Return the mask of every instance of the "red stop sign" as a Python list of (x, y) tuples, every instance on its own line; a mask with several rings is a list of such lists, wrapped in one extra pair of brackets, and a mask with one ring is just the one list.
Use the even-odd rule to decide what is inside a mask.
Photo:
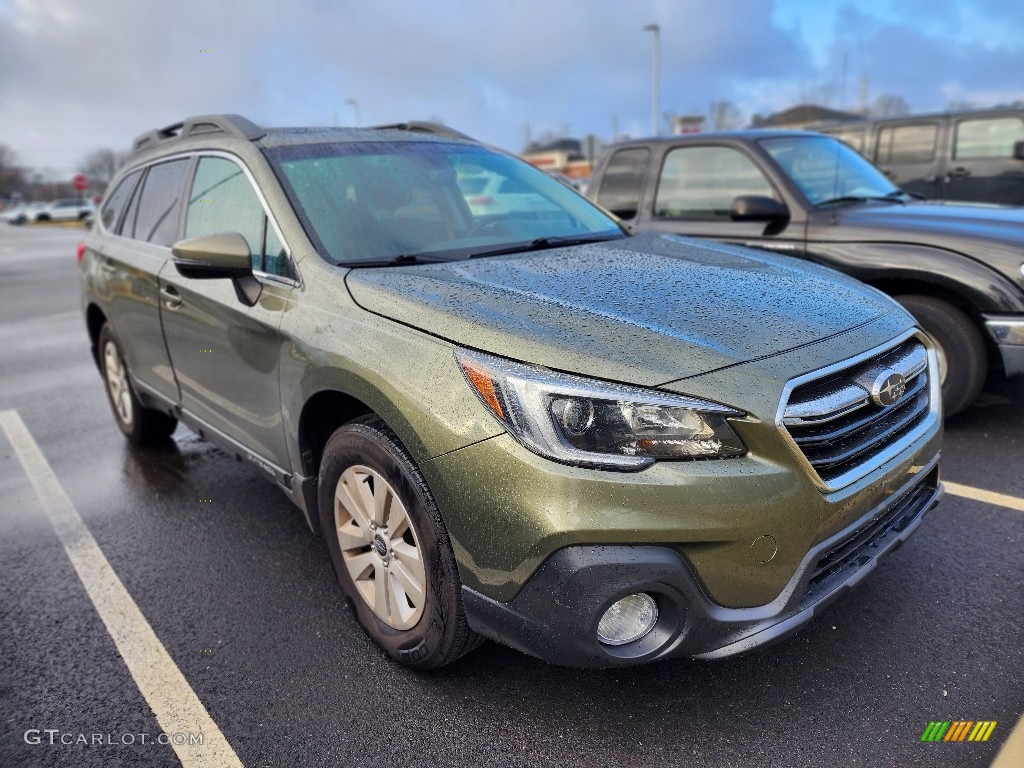
[(76, 191), (85, 191), (88, 187), (88, 180), (84, 174), (77, 174), (73, 176), (71, 184)]

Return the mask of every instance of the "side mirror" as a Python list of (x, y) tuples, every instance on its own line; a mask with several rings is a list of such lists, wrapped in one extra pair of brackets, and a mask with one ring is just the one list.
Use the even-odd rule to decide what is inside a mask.
[(1024, 141), (1018, 141), (1014, 143), (1013, 150), (1013, 156), (1015, 159), (1024, 160)]
[(180, 241), (172, 246), (174, 265), (179, 274), (189, 279), (231, 279), (238, 299), (248, 306), (254, 306), (260, 295), (263, 285), (253, 277), (250, 247), (244, 237), (236, 232), (226, 232)]
[(734, 199), (730, 208), (730, 216), (733, 221), (762, 221), (772, 224), (782, 223), (788, 220), (790, 216), (788, 208), (785, 204), (769, 197), (756, 195), (741, 195)]
[(236, 232), (228, 232), (179, 241), (172, 246), (175, 268), (184, 277), (196, 279), (233, 278), (243, 277), (252, 273), (250, 247), (242, 235)]

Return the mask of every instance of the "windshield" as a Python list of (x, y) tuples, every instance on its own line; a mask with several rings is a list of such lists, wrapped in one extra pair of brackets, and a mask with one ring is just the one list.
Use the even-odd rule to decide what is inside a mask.
[(339, 264), (372, 264), (461, 258), (540, 247), (553, 247), (567, 240), (601, 239), (625, 236), (617, 223), (584, 198), (525, 162), (482, 146), (412, 141), (404, 142), (347, 142), (285, 146), (267, 151), (308, 234), (326, 259)]
[(861, 155), (841, 141), (826, 136), (794, 136), (781, 138), (764, 139), (759, 142), (803, 193), (812, 205), (851, 200), (887, 198), (891, 199), (903, 193), (884, 174)]

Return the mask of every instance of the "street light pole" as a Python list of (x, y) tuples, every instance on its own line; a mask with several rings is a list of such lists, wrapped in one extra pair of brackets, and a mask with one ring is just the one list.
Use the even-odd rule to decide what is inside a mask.
[(651, 129), (652, 135), (656, 136), (660, 133), (659, 129), (660, 121), (659, 97), (660, 53), (660, 26), (655, 23), (644, 25), (643, 30), (648, 31), (653, 33), (653, 63), (652, 86), (652, 108)]
[(355, 127), (361, 127), (361, 120), (359, 104), (358, 100), (353, 98), (345, 99), (345, 104), (351, 106), (353, 109), (355, 117)]

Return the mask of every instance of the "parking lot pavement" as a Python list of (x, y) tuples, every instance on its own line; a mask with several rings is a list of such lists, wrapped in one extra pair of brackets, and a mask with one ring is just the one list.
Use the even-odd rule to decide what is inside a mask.
[[(629, 670), (587, 671), (560, 669), (490, 643), (448, 669), (424, 676), (385, 659), (363, 634), (340, 598), (323, 544), (307, 532), (300, 513), (253, 470), (179, 427), (172, 446), (148, 451), (128, 448), (112, 422), (78, 311), (75, 230), (0, 228), (0, 413), (0, 599), (0, 766), (192, 765), (204, 753), (157, 742), (219, 731), (227, 748), (246, 766), (492, 766), (821, 766), (989, 766), (1024, 710), (1022, 619), (1024, 607), (1024, 476), (1024, 382), (994, 383), (975, 406), (947, 425), (942, 470), (951, 490), (913, 538), (869, 578), (795, 637), (748, 655), (718, 662), (671, 661)], [(988, 742), (921, 742), (923, 731), (933, 721), (996, 721)], [(178, 689), (144, 681), (151, 674), (181, 674)], [(53, 510), (73, 511), (82, 527), (72, 525)], [(43, 461), (23, 459), (30, 442)], [(82, 548), (92, 553), (83, 566), (74, 556)]]

